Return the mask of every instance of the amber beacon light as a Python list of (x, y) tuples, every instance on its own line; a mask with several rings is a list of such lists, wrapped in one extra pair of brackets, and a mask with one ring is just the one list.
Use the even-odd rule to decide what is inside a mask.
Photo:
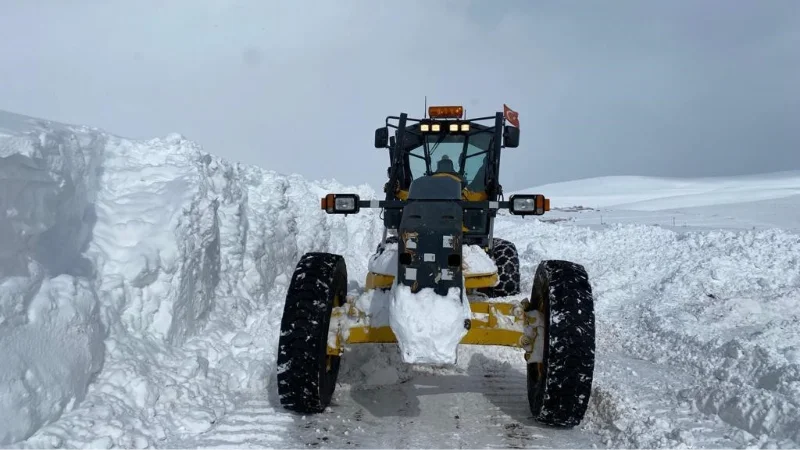
[(428, 110), (429, 117), (434, 118), (453, 118), (458, 119), (462, 118), (464, 110), (462, 106), (430, 106)]

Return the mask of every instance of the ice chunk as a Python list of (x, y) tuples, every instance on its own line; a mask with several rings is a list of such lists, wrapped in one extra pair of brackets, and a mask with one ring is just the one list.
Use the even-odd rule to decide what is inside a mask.
[(463, 245), (462, 249), (463, 269), (465, 273), (472, 274), (492, 274), (496, 272), (497, 268), (495, 263), (481, 247), (477, 245)]
[(398, 243), (387, 243), (382, 252), (372, 255), (368, 264), (368, 271), (375, 273), (396, 276), (397, 266), (398, 262), (397, 258), (398, 250)]

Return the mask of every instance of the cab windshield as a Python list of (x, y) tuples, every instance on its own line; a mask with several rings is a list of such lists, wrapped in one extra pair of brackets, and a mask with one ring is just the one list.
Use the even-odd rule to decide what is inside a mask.
[(412, 180), (425, 175), (432, 175), (438, 173), (450, 173), (456, 175), (462, 179), (463, 185), (471, 190), (477, 191), (485, 189), (485, 172), (486, 158), (492, 135), (490, 130), (476, 131), (469, 135), (465, 134), (426, 134), (422, 140), (422, 144), (409, 152), (409, 164)]

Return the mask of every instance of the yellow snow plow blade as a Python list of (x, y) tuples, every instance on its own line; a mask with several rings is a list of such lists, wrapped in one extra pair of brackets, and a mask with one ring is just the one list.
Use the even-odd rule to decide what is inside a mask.
[[(469, 330), (460, 343), (470, 345), (492, 345), (522, 348), (533, 346), (530, 338), (526, 337), (522, 331), (526, 323), (526, 317), (519, 303), (511, 303), (470, 302), (472, 317)], [(335, 356), (342, 355), (344, 344), (387, 343), (397, 343), (396, 337), (389, 326), (371, 327), (367, 325), (356, 325), (343, 329), (339, 329), (336, 333), (335, 345), (329, 338), (327, 353)], [(342, 307), (338, 307), (333, 310), (332, 317), (337, 318), (345, 316), (354, 317), (365, 317), (365, 313), (359, 312), (351, 302)]]

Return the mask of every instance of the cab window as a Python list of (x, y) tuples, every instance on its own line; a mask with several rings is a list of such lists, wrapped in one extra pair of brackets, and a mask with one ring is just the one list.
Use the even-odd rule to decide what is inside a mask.
[(424, 147), (419, 147), (409, 152), (409, 168), (411, 175), (412, 180), (424, 176), (426, 171), (426, 164), (424, 152)]

